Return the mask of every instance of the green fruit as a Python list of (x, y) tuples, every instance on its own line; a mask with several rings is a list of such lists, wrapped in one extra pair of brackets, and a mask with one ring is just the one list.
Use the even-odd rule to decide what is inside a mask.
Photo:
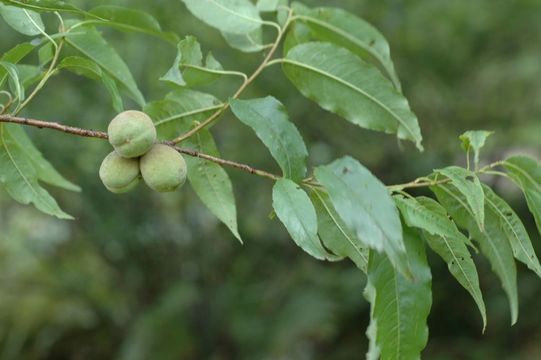
[(152, 189), (158, 192), (169, 192), (174, 191), (184, 184), (186, 179), (187, 171), (186, 163), (181, 154), (171, 147), (163, 144), (156, 144), (141, 158), (140, 163), (141, 173), (146, 184)]
[(139, 157), (144, 154), (151, 148), (155, 141), (157, 136), (154, 124), (149, 116), (142, 112), (133, 110), (129, 110), (118, 114), (110, 123), (108, 129), (109, 142), (122, 157), (129, 158)]
[(103, 183), (108, 190), (114, 193), (124, 193), (129, 191), (136, 187), (140, 179), (139, 160), (133, 158), (129, 159), (121, 157), (115, 150), (105, 157), (100, 167), (99, 175)]

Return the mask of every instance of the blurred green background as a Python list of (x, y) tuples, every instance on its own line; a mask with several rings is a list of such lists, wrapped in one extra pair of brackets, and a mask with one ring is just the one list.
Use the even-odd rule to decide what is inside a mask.
[[(43, 153), (66, 177), (84, 188), (81, 195), (51, 189), (65, 210), (76, 217), (77, 221), (59, 221), (19, 205), (0, 191), (0, 359), (352, 359), (365, 357), (369, 306), (363, 297), (364, 277), (350, 262), (324, 263), (308, 257), (291, 241), (277, 219), (271, 219), (271, 182), (229, 169), (235, 188), (244, 247), (199, 202), (189, 185), (172, 195), (159, 195), (140, 187), (133, 193), (119, 197), (104, 190), (97, 176), (97, 168), (110, 149), (105, 141), (78, 138), (46, 130), (27, 129)], [(404, 91), (419, 118), (425, 139), (425, 153), (419, 154), (408, 144), (398, 144), (394, 137), (361, 130), (324, 111), (301, 96), (276, 67), (270, 68), (243, 96), (247, 98), (271, 94), (285, 103), (309, 146), (311, 165), (321, 164), (348, 153), (358, 158), (386, 183), (405, 182), (444, 165), (465, 163), (456, 137), (468, 129), (496, 130), (483, 157), (490, 161), (520, 150), (541, 158), (541, 1), (537, 0), (380, 0), (313, 1), (304, 3), (342, 7), (370, 21), (388, 38)], [(448, 273), (444, 262), (432, 255), (434, 305), (429, 318), (430, 336), (425, 359), (541, 359), (541, 281), (519, 264), (520, 322), (511, 328), (507, 302), (498, 282), (486, 261), (475, 254), (489, 315), (488, 331), (482, 335), (480, 317), (472, 300)], [(26, 112), (28, 116), (89, 128), (104, 129), (114, 114), (103, 86), (67, 73), (54, 77)], [(263, 55), (247, 55), (227, 48), (220, 35), (191, 16), (179, 0), (118, 0), (113, 3), (147, 11), (161, 21), (162, 27), (181, 35), (194, 34), (227, 68), (245, 70), (254, 68)], [(174, 58), (176, 49), (151, 37), (102, 29), (130, 67), (148, 101), (159, 99), (170, 89), (157, 79), (167, 71)], [(278, 170), (269, 155), (249, 129), (228, 114), (212, 129), (224, 157), (274, 171)], [(489, 180), (525, 220), (537, 250), (541, 241), (523, 201), (510, 185)], [(24, 39), (1, 23), (0, 53)], [(239, 84), (229, 78), (206, 90), (226, 98)], [(87, 9), (110, 1), (79, 0), (73, 2)]]

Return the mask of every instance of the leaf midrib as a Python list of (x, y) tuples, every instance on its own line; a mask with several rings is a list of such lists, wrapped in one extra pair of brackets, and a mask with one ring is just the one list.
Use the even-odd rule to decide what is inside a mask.
[(368, 93), (356, 86), (350, 83), (345, 81), (339, 77), (310, 65), (286, 58), (282, 58), (281, 62), (301, 67), (331, 79), (357, 92), (370, 100), (375, 103), (386, 111), (402, 125), (412, 137), (416, 142), (420, 141), (408, 124), (403, 121), (395, 112), (386, 105)]

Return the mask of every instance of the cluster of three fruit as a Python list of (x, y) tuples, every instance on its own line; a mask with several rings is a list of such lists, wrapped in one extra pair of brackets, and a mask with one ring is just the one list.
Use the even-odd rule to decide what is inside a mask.
[(187, 169), (185, 161), (181, 154), (172, 147), (156, 142), (157, 134), (153, 121), (148, 115), (139, 111), (129, 110), (118, 114), (110, 123), (108, 129), (109, 142), (115, 150), (105, 157), (99, 171), (99, 175), (106, 188), (113, 193), (125, 193), (135, 188), (142, 177), (145, 183), (152, 189), (159, 192), (169, 192), (174, 191), (184, 184), (187, 173)]

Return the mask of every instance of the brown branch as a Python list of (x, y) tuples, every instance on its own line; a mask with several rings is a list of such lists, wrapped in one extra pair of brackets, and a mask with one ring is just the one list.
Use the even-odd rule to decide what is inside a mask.
[[(8, 115), (0, 115), (0, 122), (8, 123), (12, 123), (40, 128), (46, 128), (78, 136), (103, 139), (108, 139), (108, 136), (106, 132), (92, 130), (70, 126), (67, 126), (57, 122), (52, 122)], [(203, 159), (222, 165), (238, 169), (252, 174), (270, 179), (275, 181), (279, 179), (279, 175), (274, 174), (258, 169), (252, 167), (246, 164), (236, 162), (216, 157), (191, 149), (178, 147), (174, 147), (174, 149), (183, 154)]]
[(101, 131), (97, 131), (64, 125), (60, 123), (55, 122), (51, 122), (27, 118), (8, 115), (0, 115), (0, 122), (14, 123), (18, 124), (31, 126), (39, 128), (46, 128), (55, 130), (79, 136), (86, 137), (98, 138), (103, 139), (108, 139), (107, 133)]
[(217, 163), (221, 165), (227, 166), (242, 170), (249, 173), (270, 179), (275, 181), (281, 178), (281, 176), (274, 174), (261, 170), (253, 168), (248, 165), (228, 160), (223, 159), (199, 152), (195, 150), (177, 147), (173, 147), (179, 152), (193, 157), (196, 157)]

